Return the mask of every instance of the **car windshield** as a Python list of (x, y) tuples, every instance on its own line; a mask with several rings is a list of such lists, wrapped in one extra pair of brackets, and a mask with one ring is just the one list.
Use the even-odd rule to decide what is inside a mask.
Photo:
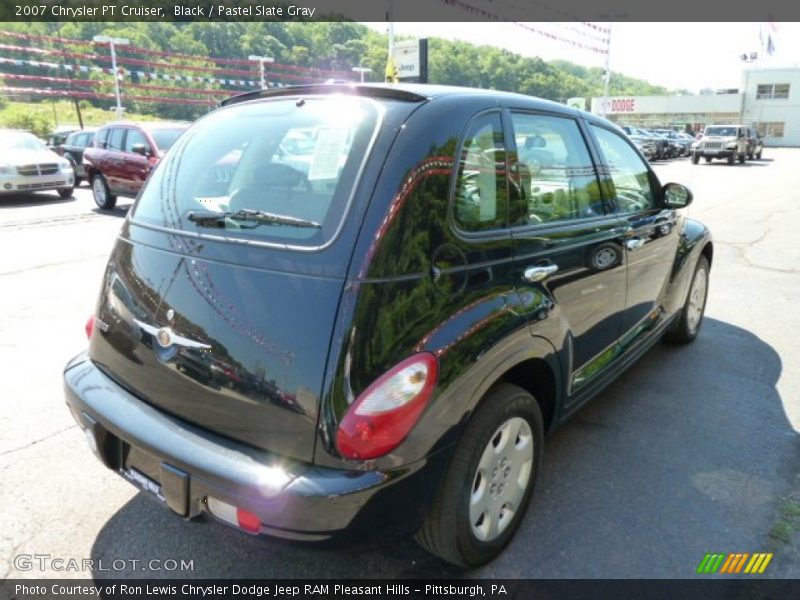
[(232, 241), (259, 240), (314, 246), (322, 245), (333, 236), (341, 224), (378, 118), (378, 111), (372, 101), (350, 97), (332, 96), (323, 98), (285, 99), (244, 103), (220, 110), (200, 120), (182, 136), (152, 175), (137, 204), (132, 217), (135, 222), (188, 231), (201, 235), (221, 236)]
[(150, 134), (155, 142), (159, 150), (166, 152), (186, 129), (187, 128), (175, 128), (173, 129), (161, 128), (150, 130)]
[(31, 134), (21, 133), (10, 133), (0, 134), (0, 147), (4, 150), (17, 150), (38, 151), (45, 150), (46, 146), (37, 138)]
[(705, 129), (705, 136), (710, 136), (733, 137), (736, 135), (736, 127), (709, 127)]

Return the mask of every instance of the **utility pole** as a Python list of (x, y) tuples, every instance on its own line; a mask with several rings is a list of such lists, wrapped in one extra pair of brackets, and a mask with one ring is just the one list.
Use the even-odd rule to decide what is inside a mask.
[(271, 63), (275, 62), (274, 57), (261, 56), (257, 55), (250, 55), (247, 60), (256, 61), (259, 63), (260, 73), (260, 81), (261, 89), (266, 89), (265, 68), (265, 63)]
[(98, 35), (93, 37), (93, 41), (97, 43), (109, 43), (110, 49), (115, 89), (116, 107), (116, 118), (121, 120), (123, 111), (119, 84), (119, 74), (116, 59), (115, 45), (129, 45), (129, 40), (124, 38), (117, 38), (106, 36)]
[(608, 110), (608, 101), (611, 75), (610, 66), (610, 56), (611, 34), (611, 26), (609, 22), (609, 28), (606, 46), (605, 75), (604, 73), (604, 93), (602, 105), (602, 116), (606, 117)]

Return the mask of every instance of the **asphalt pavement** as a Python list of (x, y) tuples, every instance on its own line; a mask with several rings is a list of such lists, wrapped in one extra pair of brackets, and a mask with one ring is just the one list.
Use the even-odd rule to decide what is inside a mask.
[[(0, 577), (302, 577), (683, 578), (693, 576), (706, 552), (775, 552), (765, 577), (800, 577), (800, 522), (786, 509), (800, 493), (800, 343), (800, 243), (800, 149), (766, 149), (764, 160), (733, 166), (720, 163), (693, 165), (686, 159), (655, 163), (660, 180), (686, 183), (696, 196), (687, 213), (711, 226), (716, 241), (706, 319), (697, 342), (684, 348), (658, 345), (605, 392), (547, 439), (543, 467), (530, 508), (514, 541), (500, 558), (480, 569), (465, 574), (426, 554), (410, 540), (389, 540), (370, 550), (290, 544), (247, 536), (208, 520), (184, 522), (99, 465), (64, 405), (61, 378), (62, 365), (85, 346), (84, 323), (93, 310), (106, 259), (126, 212), (127, 204), (108, 214), (95, 210), (88, 187), (77, 189), (73, 200), (62, 201), (54, 194), (0, 199), (0, 395)], [(191, 570), (171, 570), (170, 560), (190, 562)]]

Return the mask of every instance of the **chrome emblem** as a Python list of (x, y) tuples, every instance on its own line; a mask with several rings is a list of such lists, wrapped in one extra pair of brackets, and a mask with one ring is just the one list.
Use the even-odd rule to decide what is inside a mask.
[(167, 312), (166, 315), (167, 320), (171, 322), (173, 321), (175, 316), (175, 310), (170, 308)]
[(135, 324), (147, 333), (154, 337), (162, 348), (168, 348), (173, 345), (189, 348), (202, 349), (211, 349), (210, 345), (195, 341), (177, 334), (168, 327), (159, 328), (148, 324), (137, 319), (134, 319)]
[(164, 347), (169, 347), (172, 343), (172, 336), (170, 328), (163, 328), (157, 331), (156, 337), (160, 345)]

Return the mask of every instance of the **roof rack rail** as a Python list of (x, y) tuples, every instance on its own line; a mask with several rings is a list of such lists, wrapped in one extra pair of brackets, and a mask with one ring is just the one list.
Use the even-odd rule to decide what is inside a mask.
[(222, 101), (220, 105), (225, 106), (256, 99), (287, 96), (337, 93), (341, 93), (374, 98), (388, 99), (409, 102), (422, 102), (430, 98), (407, 90), (387, 86), (329, 83), (324, 84), (300, 85), (258, 90), (236, 95)]

